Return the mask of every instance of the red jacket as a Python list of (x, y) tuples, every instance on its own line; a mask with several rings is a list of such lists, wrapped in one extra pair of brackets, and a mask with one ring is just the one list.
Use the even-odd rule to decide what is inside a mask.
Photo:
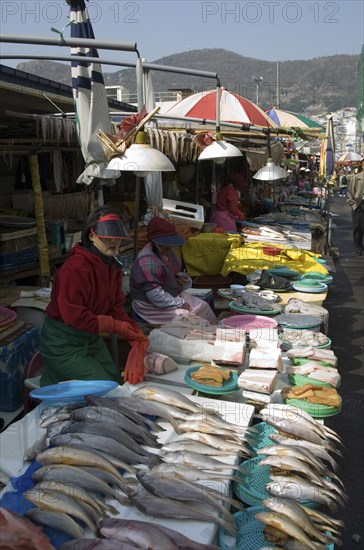
[(222, 211), (227, 210), (234, 217), (240, 219), (244, 219), (244, 214), (239, 208), (239, 200), (238, 195), (236, 190), (231, 183), (222, 187), (218, 193), (216, 207), (218, 211)]
[(97, 315), (108, 315), (118, 320), (127, 321), (135, 324), (124, 310), (123, 304), (125, 300), (125, 296), (122, 291), (122, 274), (113, 261), (108, 265), (99, 257), (80, 245), (76, 245), (71, 251), (68, 258), (58, 271), (52, 286), (51, 301), (46, 310), (46, 314), (53, 319), (64, 323), (76, 329), (94, 333), (99, 333)]

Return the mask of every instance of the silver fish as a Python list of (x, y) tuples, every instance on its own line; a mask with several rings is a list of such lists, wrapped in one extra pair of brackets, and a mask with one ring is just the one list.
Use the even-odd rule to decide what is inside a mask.
[(81, 409), (76, 410), (71, 413), (71, 419), (79, 421), (102, 422), (112, 423), (110, 424), (120, 426), (123, 430), (128, 432), (136, 441), (146, 445), (159, 447), (160, 446), (157, 442), (157, 437), (150, 432), (146, 428), (139, 425), (130, 420), (130, 419), (120, 412), (103, 407), (88, 406)]
[(113, 519), (105, 519), (100, 524), (100, 532), (106, 539), (112, 539), (137, 545), (138, 548), (146, 549), (153, 548), (158, 548), (158, 550), (178, 550), (178, 548), (170, 537), (158, 529), (158, 527), (151, 523), (133, 520)]
[(259, 466), (269, 466), (272, 468), (277, 468), (281, 470), (287, 470), (291, 472), (296, 472), (304, 476), (309, 480), (314, 481), (321, 486), (324, 485), (322, 477), (317, 474), (304, 462), (298, 459), (291, 456), (284, 456), (270, 455), (263, 458), (259, 461)]
[(209, 480), (226, 481), (236, 481), (236, 478), (232, 475), (227, 475), (223, 473), (209, 471), (209, 472), (204, 471), (195, 467), (190, 467), (180, 464), (167, 463), (163, 463), (153, 467), (151, 471), (156, 471), (161, 473), (165, 473), (169, 475), (175, 475), (183, 478), (189, 481)]
[(274, 421), (269, 418), (271, 417), (266, 417), (265, 421), (279, 431), (287, 433), (311, 442), (320, 445), (324, 445), (326, 448), (330, 446), (328, 442), (327, 442), (321, 437), (306, 426), (298, 422), (296, 423), (291, 421), (283, 420)]
[(198, 432), (187, 432), (180, 435), (179, 438), (181, 441), (186, 440), (194, 440), (211, 446), (216, 449), (221, 450), (235, 454), (237, 453), (242, 454), (249, 456), (253, 456), (255, 453), (246, 447), (243, 443), (233, 442), (224, 438), (215, 436), (211, 434), (207, 434)]
[(95, 466), (113, 474), (117, 480), (120, 487), (124, 487), (125, 483), (124, 479), (118, 471), (110, 462), (99, 455), (95, 452), (91, 452), (80, 449), (76, 449), (72, 447), (62, 446), (50, 448), (37, 455), (36, 460), (41, 463), (65, 464), (74, 465)]
[(180, 452), (168, 453), (163, 456), (164, 462), (179, 464), (202, 470), (234, 470), (238, 471), (244, 475), (247, 475), (247, 471), (242, 466), (233, 464), (225, 463), (215, 458), (204, 455), (202, 456), (198, 453), (186, 451)]
[(24, 458), (23, 456), (24, 461), (33, 461), (40, 452), (46, 449), (48, 445), (47, 440), (47, 435), (45, 435), (38, 440), (30, 447), (27, 450), (24, 454)]
[(169, 498), (180, 501), (190, 501), (208, 504), (217, 510), (226, 517), (228, 521), (233, 522), (233, 517), (229, 511), (221, 504), (222, 496), (221, 492), (210, 489), (201, 484), (195, 484), (186, 480), (155, 471), (143, 470), (137, 473), (137, 478), (146, 490), (155, 495), (164, 498)]
[(134, 392), (132, 397), (127, 396), (122, 398), (123, 405), (131, 410), (140, 414), (155, 416), (161, 418), (171, 421), (175, 418), (183, 419), (188, 416), (188, 412), (184, 411), (183, 410), (164, 403), (143, 399), (136, 397)]
[(237, 433), (212, 423), (200, 421), (192, 421), (188, 419), (186, 421), (177, 423), (173, 422), (172, 426), (175, 432), (178, 434), (195, 431), (195, 432), (206, 433), (212, 434), (216, 436), (223, 436), (227, 439), (233, 440), (238, 442), (243, 441), (245, 437), (244, 434), (239, 435)]
[(162, 453), (165, 453), (179, 451), (189, 451), (198, 453), (202, 455), (227, 456), (231, 456), (231, 452), (223, 450), (219, 450), (209, 445), (193, 440), (179, 440), (169, 442), (163, 445), (162, 449)]
[(87, 404), (94, 406), (109, 408), (115, 411), (120, 412), (126, 416), (135, 423), (139, 425), (144, 428), (146, 424), (152, 431), (160, 432), (165, 430), (161, 427), (155, 422), (150, 419), (143, 416), (126, 405), (124, 398), (115, 398), (113, 399), (105, 397), (90, 395), (85, 398)]
[(67, 534), (74, 538), (81, 538), (83, 535), (83, 530), (79, 524), (73, 520), (70, 516), (65, 513), (46, 510), (36, 507), (27, 511), (24, 515), (33, 522), (39, 525), (52, 528)]
[(84, 489), (69, 483), (66, 483), (53, 480), (45, 480), (37, 483), (33, 488), (38, 490), (51, 491), (65, 495), (82, 504), (84, 502), (93, 508), (97, 513), (99, 517), (106, 517), (106, 512), (103, 501), (96, 497), (94, 498), (89, 491), (84, 490)]
[(109, 438), (98, 435), (83, 433), (72, 433), (68, 434), (62, 434), (52, 437), (49, 443), (54, 446), (63, 445), (74, 446), (78, 448), (88, 447), (106, 452), (111, 455), (115, 456), (128, 464), (144, 464), (151, 467), (156, 464), (161, 462), (160, 457), (151, 454), (147, 456), (135, 453), (135, 452), (118, 442)]
[(269, 434), (269, 438), (275, 443), (287, 446), (291, 446), (303, 447), (308, 450), (309, 450), (316, 456), (330, 463), (334, 471), (337, 471), (338, 467), (337, 461), (335, 461), (324, 447), (323, 445), (312, 443), (305, 440), (295, 439), (291, 437), (287, 437), (277, 433)]
[(335, 542), (334, 537), (328, 536), (321, 532), (311, 521), (304, 508), (299, 505), (294, 501), (287, 499), (283, 499), (275, 497), (270, 497), (262, 501), (265, 507), (284, 516), (288, 517), (296, 524), (304, 530), (308, 536), (321, 542), (328, 544), (331, 542)]
[[(59, 464), (51, 464), (49, 465), (43, 466), (37, 470), (32, 475), (32, 480), (36, 483), (43, 481), (57, 481), (61, 483), (69, 483), (76, 487), (80, 487), (92, 493), (97, 493), (120, 500), (120, 492), (115, 489), (100, 479), (95, 474), (98, 470), (94, 467), (92, 471), (86, 471), (81, 467)], [(108, 482), (116, 484), (118, 480), (110, 473), (108, 473)], [(107, 505), (110, 512), (114, 514), (114, 509), (109, 505)], [(125, 497), (123, 494), (123, 500)]]
[(311, 541), (304, 531), (300, 527), (287, 517), (283, 516), (283, 515), (271, 512), (259, 512), (255, 514), (255, 519), (263, 523), (274, 527), (285, 533), (291, 537), (299, 541), (307, 546), (311, 550), (317, 550), (317, 545)]
[(161, 388), (157, 386), (149, 385), (151, 386), (143, 386), (139, 388), (132, 393), (132, 397), (133, 396), (140, 398), (159, 402), (174, 406), (195, 413), (201, 411), (202, 409), (201, 405), (195, 403), (189, 399), (181, 393), (171, 390), (165, 388)]
[(73, 499), (52, 491), (45, 491), (34, 488), (23, 493), (24, 498), (35, 505), (40, 508), (58, 512), (63, 512), (83, 521), (95, 534), (97, 529), (97, 520), (94, 515), (91, 508), (84, 504), (82, 505)]
[[(219, 548), (215, 546), (196, 542), (186, 537), (177, 531), (168, 528), (156, 523), (150, 524), (150, 523), (133, 520), (128, 520), (116, 519), (114, 520), (103, 520), (100, 525), (100, 530), (104, 535), (104, 527), (117, 529), (120, 527), (124, 529), (127, 529), (134, 526), (139, 527), (142, 529), (148, 529), (151, 525), (161, 533), (163, 533), (170, 538), (179, 550), (219, 550)], [(154, 546), (160, 550), (158, 543)], [(172, 550), (172, 546), (167, 550)]]
[(113, 425), (109, 423), (99, 422), (83, 422), (71, 421), (61, 430), (60, 434), (73, 433), (86, 433), (110, 438), (127, 447), (138, 454), (148, 456), (150, 453), (144, 449), (126, 432), (118, 426)]
[(281, 476), (271, 475), (270, 477), (271, 481), (266, 485), (266, 489), (270, 494), (272, 496), (291, 499), (296, 501), (309, 500), (327, 505), (332, 511), (336, 511), (336, 505), (330, 493), (322, 488), (303, 478), (295, 475)]
[(148, 492), (140, 485), (131, 484), (128, 488), (128, 495), (132, 503), (138, 510), (147, 515), (158, 517), (164, 517), (182, 519), (192, 519), (214, 523), (218, 523), (226, 529), (232, 536), (236, 537), (237, 533), (235, 521), (233, 525), (216, 515), (208, 512), (201, 507), (197, 508), (189, 504), (167, 498), (163, 498), (153, 495)]

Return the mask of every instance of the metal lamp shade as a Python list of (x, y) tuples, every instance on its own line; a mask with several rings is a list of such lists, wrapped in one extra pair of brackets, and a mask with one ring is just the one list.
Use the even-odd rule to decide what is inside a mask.
[(213, 160), (218, 163), (222, 163), (226, 158), (231, 157), (241, 157), (242, 155), (241, 151), (235, 146), (223, 140), (216, 140), (205, 148), (200, 155), (198, 160)]
[(274, 164), (273, 160), (269, 157), (267, 163), (263, 168), (259, 169), (253, 177), (255, 179), (263, 181), (273, 181), (281, 179), (287, 178), (289, 175), (286, 170)]
[(127, 171), (131, 171), (140, 176), (144, 176), (149, 172), (156, 172), (175, 171), (175, 168), (170, 160), (161, 152), (153, 148), (148, 144), (140, 144), (134, 143), (128, 148), (122, 156), (113, 158), (108, 165), (108, 169), (112, 170)]

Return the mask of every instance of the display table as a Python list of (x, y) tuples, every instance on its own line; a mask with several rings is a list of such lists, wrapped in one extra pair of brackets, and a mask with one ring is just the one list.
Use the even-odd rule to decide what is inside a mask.
[[(40, 412), (45, 407), (42, 403), (21, 421), (15, 423), (0, 435), (0, 443), (2, 451), (1, 464), (2, 472), (9, 476), (17, 476), (25, 471), (30, 464), (23, 462), (24, 452), (32, 445), (44, 437), (46, 430), (39, 427)], [(185, 534), (190, 538), (201, 543), (212, 543), (215, 537), (218, 525), (216, 521), (206, 522), (194, 520), (187, 520), (169, 519), (147, 516), (131, 506), (124, 506), (113, 499), (113, 504), (118, 511), (117, 517), (125, 519), (147, 521), (151, 523), (157, 523)], [(253, 406), (230, 402), (227, 408), (224, 401), (191, 395), (190, 399), (199, 404), (207, 410), (211, 408), (220, 412), (223, 417), (242, 427), (247, 427), (251, 422), (254, 412)], [(160, 421), (160, 425), (165, 429), (157, 435), (161, 444), (173, 441), (179, 438), (168, 422)], [(108, 397), (130, 396), (133, 391), (145, 383), (133, 387), (127, 383), (108, 393)], [(238, 462), (238, 455), (233, 454), (223, 457), (228, 466), (224, 471), (228, 477), (234, 472), (229, 466)], [(223, 491), (227, 494), (229, 487), (229, 482), (222, 481), (219, 485)], [(94, 538), (90, 530), (86, 527), (84, 536)], [(200, 503), (195, 505), (203, 511), (206, 507), (205, 503)], [(9, 484), (4, 491), (12, 491)], [(191, 394), (190, 389), (186, 387), (186, 393)], [(206, 482), (210, 488), (212, 482)], [(158, 453), (157, 448), (152, 451)], [(172, 389), (177, 390), (173, 385)], [(206, 508), (210, 512), (211, 508)]]

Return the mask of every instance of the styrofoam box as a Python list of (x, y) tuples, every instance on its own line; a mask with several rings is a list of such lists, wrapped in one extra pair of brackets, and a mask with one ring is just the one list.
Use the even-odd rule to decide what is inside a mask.
[(172, 220), (176, 223), (183, 224), (199, 229), (201, 229), (204, 223), (204, 208), (200, 205), (196, 205), (192, 203), (187, 203), (163, 198), (163, 209), (168, 212)]

